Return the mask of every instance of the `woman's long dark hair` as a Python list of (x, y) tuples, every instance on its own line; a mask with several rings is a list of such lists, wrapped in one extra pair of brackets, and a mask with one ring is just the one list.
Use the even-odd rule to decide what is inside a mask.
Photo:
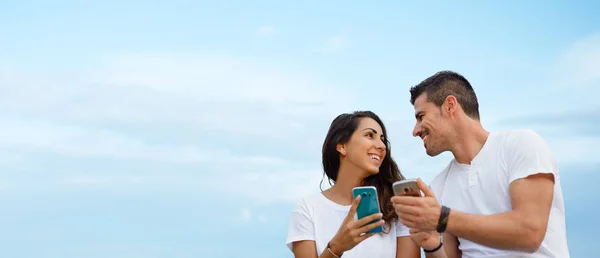
[(381, 126), (384, 137), (384, 142), (386, 146), (386, 154), (379, 169), (379, 173), (368, 177), (363, 180), (362, 186), (376, 186), (381, 211), (383, 215), (383, 220), (389, 225), (398, 219), (391, 202), (391, 197), (394, 195), (392, 185), (396, 181), (405, 179), (401, 173), (396, 163), (391, 156), (391, 147), (387, 137), (387, 131), (381, 119), (374, 113), (370, 111), (356, 111), (350, 114), (346, 113), (342, 114), (336, 117), (332, 122), (322, 147), (322, 160), (324, 172), (328, 179), (330, 185), (336, 182), (340, 166), (340, 154), (336, 148), (337, 144), (343, 144), (348, 142), (357, 128), (361, 118), (372, 118)]

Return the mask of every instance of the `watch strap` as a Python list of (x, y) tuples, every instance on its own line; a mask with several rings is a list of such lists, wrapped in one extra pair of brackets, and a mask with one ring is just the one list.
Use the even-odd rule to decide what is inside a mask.
[(445, 206), (441, 206), (441, 210), (440, 215), (438, 222), (437, 229), (436, 229), (439, 234), (440, 232), (440, 234), (446, 231), (448, 221), (450, 210), (451, 209)]

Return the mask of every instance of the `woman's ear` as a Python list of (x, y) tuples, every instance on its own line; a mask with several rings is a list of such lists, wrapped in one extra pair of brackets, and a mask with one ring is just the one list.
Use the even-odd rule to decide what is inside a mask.
[(342, 144), (337, 144), (336, 146), (336, 150), (344, 157), (345, 157), (347, 153), (344, 145)]

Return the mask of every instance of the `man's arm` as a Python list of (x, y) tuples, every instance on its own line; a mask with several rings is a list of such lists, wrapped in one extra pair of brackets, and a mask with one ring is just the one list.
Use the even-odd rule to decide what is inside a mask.
[(490, 247), (500, 249), (519, 250), (529, 252), (536, 252), (545, 236), (554, 190), (554, 175), (549, 173), (539, 173), (513, 181), (510, 185), (510, 193), (513, 211), (485, 216), (475, 215), (452, 210), (449, 216), (447, 230), (451, 234)]

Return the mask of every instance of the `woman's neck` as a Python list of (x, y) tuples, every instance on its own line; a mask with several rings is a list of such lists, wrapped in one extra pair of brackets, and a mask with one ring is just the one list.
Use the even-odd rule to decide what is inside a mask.
[(361, 185), (363, 180), (364, 179), (357, 176), (363, 173), (356, 173), (359, 171), (351, 171), (344, 169), (341, 165), (338, 175), (336, 183), (328, 190), (324, 191), (324, 195), (331, 200), (341, 205), (351, 205), (354, 199), (352, 192), (353, 188)]

